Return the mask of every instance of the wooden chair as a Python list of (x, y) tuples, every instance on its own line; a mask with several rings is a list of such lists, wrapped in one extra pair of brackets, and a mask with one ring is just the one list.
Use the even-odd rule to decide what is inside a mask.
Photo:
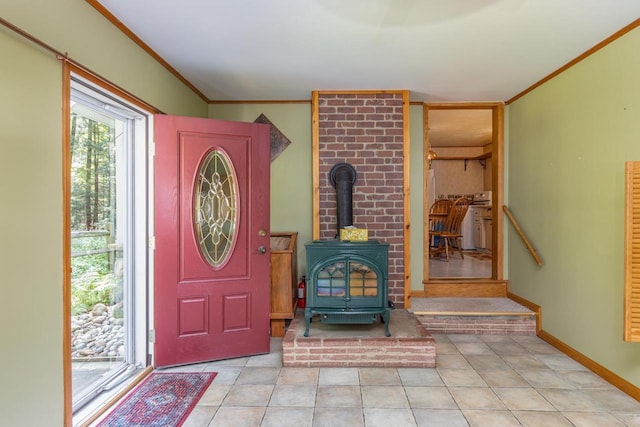
[(431, 231), (442, 231), (446, 220), (452, 205), (453, 201), (449, 199), (438, 199), (431, 205), (429, 213), (429, 220), (428, 229), (430, 234), (429, 241), (429, 247), (437, 247), (438, 239), (432, 236)]
[(470, 200), (466, 198), (460, 198), (453, 202), (453, 203), (445, 220), (441, 230), (435, 230), (429, 233), (433, 236), (433, 239), (439, 241), (432, 253), (437, 254), (445, 253), (446, 260), (449, 261), (449, 250), (457, 249), (462, 259), (464, 259), (462, 251), (462, 241), (461, 226), (470, 204)]

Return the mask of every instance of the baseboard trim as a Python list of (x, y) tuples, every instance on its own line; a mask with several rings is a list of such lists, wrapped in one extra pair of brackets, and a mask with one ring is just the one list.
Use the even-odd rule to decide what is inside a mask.
[(518, 303), (536, 312), (537, 336), (591, 371), (633, 398), (640, 401), (640, 389), (623, 378), (586, 356), (549, 333), (542, 329), (542, 308), (536, 304), (510, 292), (509, 291), (508, 297)]
[(517, 295), (507, 291), (507, 297), (517, 303), (529, 309), (535, 313), (536, 317), (536, 334), (539, 334), (542, 329), (542, 311), (540, 306), (529, 301)]
[(619, 389), (640, 402), (640, 389), (624, 379), (586, 356), (542, 329), (538, 334), (539, 337), (587, 368)]

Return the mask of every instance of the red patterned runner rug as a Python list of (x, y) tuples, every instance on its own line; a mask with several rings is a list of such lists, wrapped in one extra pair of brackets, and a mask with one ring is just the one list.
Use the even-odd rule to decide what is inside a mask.
[(102, 427), (130, 427), (134, 426), (155, 427), (173, 427), (181, 426), (215, 377), (217, 373), (203, 373), (153, 372), (118, 404), (97, 426)]

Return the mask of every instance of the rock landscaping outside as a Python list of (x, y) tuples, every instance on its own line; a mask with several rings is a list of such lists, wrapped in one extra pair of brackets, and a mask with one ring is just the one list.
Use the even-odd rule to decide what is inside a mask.
[(72, 340), (72, 356), (73, 360), (94, 358), (99, 359), (124, 357), (124, 323), (123, 312), (121, 304), (110, 306), (98, 303), (88, 312), (73, 316), (71, 320)]

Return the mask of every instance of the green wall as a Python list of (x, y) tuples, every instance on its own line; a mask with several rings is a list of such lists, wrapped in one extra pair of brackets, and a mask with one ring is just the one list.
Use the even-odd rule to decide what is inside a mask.
[(213, 104), (209, 106), (209, 117), (217, 119), (253, 122), (260, 114), (264, 114), (292, 143), (271, 163), (270, 187), (271, 195), (270, 219), (272, 232), (298, 232), (297, 248), (299, 277), (305, 273), (305, 255), (304, 244), (312, 239), (312, 174), (311, 103), (275, 104), (271, 103), (259, 104), (252, 103), (248, 104)]
[[(306, 266), (304, 244), (312, 239), (312, 147), (311, 124), (311, 104), (303, 103), (293, 104), (254, 103), (234, 104), (212, 104), (209, 108), (209, 118), (252, 122), (263, 112), (277, 128), (292, 141), (289, 147), (275, 159), (271, 165), (271, 231), (298, 231), (298, 261), (299, 275), (304, 274)], [(422, 155), (423, 151), (422, 136), (422, 105), (410, 107), (410, 185), (412, 190), (410, 199), (411, 213), (411, 285), (413, 290), (422, 290), (422, 271), (423, 263), (422, 250), (423, 196)]]
[(0, 415), (7, 425), (37, 425), (36, 421), (57, 420), (60, 426), (62, 418), (62, 252), (61, 124), (60, 107), (62, 98), (60, 65), (53, 57), (43, 55), (0, 32), (0, 57), (5, 58), (20, 58), (20, 62), (3, 60), (0, 72), (0, 91), (2, 98), (0, 105), (0, 195), (1, 199), (0, 222), (0, 280), (2, 284), (2, 297), (0, 301), (0, 327), (2, 331), (2, 350), (0, 354)]
[[(188, 88), (107, 20), (84, 0), (3, 0), (0, 7), (0, 16), (60, 52), (65, 53), (72, 59), (133, 94), (166, 114), (184, 115), (206, 117), (207, 111), (207, 104)], [(0, 27), (0, 31), (9, 32), (4, 27)], [(38, 48), (43, 55), (50, 55)]]
[[(640, 344), (622, 343), (623, 161), (640, 159), (640, 30), (635, 30), (509, 106), (506, 112), (507, 142), (506, 201), (546, 263), (538, 269), (515, 233), (507, 224), (508, 269), (511, 291), (543, 306), (544, 330), (640, 387)], [(3, 424), (24, 426), (63, 425), (62, 364), (62, 75), (60, 63), (49, 53), (0, 26), (0, 91), (3, 101), (0, 106), (0, 234), (0, 272), (3, 294), (0, 310), (2, 333), (0, 408)], [(298, 231), (301, 248), (311, 237), (311, 112), (308, 104), (207, 105), (82, 0), (7, 0), (0, 7), (2, 17), (166, 113), (248, 121), (264, 112), (293, 142), (271, 165), (271, 226), (273, 231)], [(411, 262), (412, 290), (422, 289), (422, 106), (411, 106)], [(302, 271), (304, 251), (299, 249)]]
[[(62, 65), (53, 55), (29, 42), (2, 26), (0, 32), (0, 90), (2, 100), (0, 107), (0, 281), (3, 294), (0, 300), (0, 313), (2, 350), (0, 354), (0, 424), (10, 426), (63, 426), (63, 351), (62, 240), (63, 230), (62, 207)], [(28, 32), (130, 92), (167, 113), (207, 117), (207, 104), (131, 42), (83, 0), (36, 1), (5, 0), (0, 7), (0, 15), (9, 22)]]
[(629, 33), (508, 106), (508, 205), (544, 261), (543, 267), (537, 267), (512, 227), (507, 224), (510, 291), (542, 306), (544, 330), (635, 385), (640, 386), (640, 344), (623, 343), (623, 275), (624, 161), (640, 160), (640, 28)]
[(425, 189), (423, 171), (423, 105), (412, 105), (410, 108), (410, 157), (409, 161), (410, 181), (410, 264), (411, 281), (410, 282), (412, 291), (424, 291), (423, 283), (424, 247), (423, 241), (424, 215), (424, 197)]

